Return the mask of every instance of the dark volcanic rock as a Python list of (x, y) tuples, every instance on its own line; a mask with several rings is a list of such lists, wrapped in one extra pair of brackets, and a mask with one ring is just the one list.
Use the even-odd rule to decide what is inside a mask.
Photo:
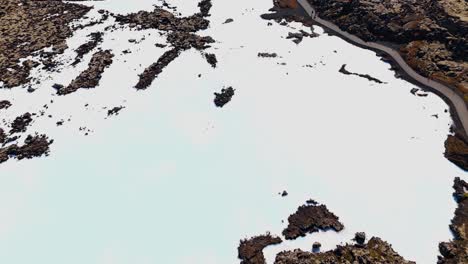
[(103, 51), (99, 51), (94, 54), (93, 55), (88, 67), (85, 71), (81, 72), (79, 76), (72, 81), (69, 86), (63, 88), (58, 90), (57, 93), (60, 95), (64, 95), (72, 93), (82, 88), (86, 88), (87, 89), (96, 87), (98, 85), (103, 73), (106, 68), (112, 64), (114, 56), (110, 50)]
[(445, 143), (445, 152), (444, 154), (446, 158), (458, 166), (463, 170), (468, 171), (468, 143), (461, 137), (456, 133), (453, 135), (449, 135)]
[(205, 54), (205, 58), (210, 65), (214, 68), (216, 68), (217, 62), (218, 62), (215, 54), (207, 53)]
[(107, 115), (110, 116), (114, 115), (118, 115), (120, 111), (125, 107), (121, 106), (117, 106), (115, 107), (111, 108), (113, 109), (108, 110)]
[(0, 163), (7, 161), (10, 158), (15, 158), (19, 160), (26, 159), (30, 159), (35, 157), (39, 157), (43, 155), (48, 155), (49, 150), (49, 146), (54, 142), (48, 139), (46, 135), (28, 135), (24, 142), (25, 143), (21, 146), (14, 144), (6, 147), (0, 148)]
[(139, 81), (135, 86), (135, 88), (139, 90), (148, 88), (152, 83), (154, 79), (158, 76), (167, 65), (179, 56), (181, 50), (177, 49), (172, 49), (170, 50), (165, 52), (158, 60), (158, 61), (149, 66), (149, 67), (145, 69), (143, 73), (139, 75)]
[(263, 253), (263, 249), (268, 246), (278, 244), (282, 242), (281, 238), (272, 236), (269, 234), (258, 236), (249, 239), (241, 240), (238, 249), (238, 258), (241, 259), (241, 264), (266, 264), (265, 259)]
[(439, 244), (439, 249), (442, 256), (439, 257), (438, 264), (454, 264), (467, 263), (468, 257), (468, 183), (465, 181), (457, 177), (455, 179), (453, 187), (455, 191), (453, 195), (458, 205), (457, 209), (455, 211), (455, 215), (451, 222), (450, 229), (454, 235), (454, 239), (450, 242), (443, 242)]
[(318, 252), (320, 250), (321, 246), (322, 246), (320, 242), (314, 242), (312, 246), (312, 248), (314, 252)]
[(26, 127), (33, 121), (32, 116), (29, 112), (28, 112), (24, 114), (20, 116), (19, 116), (12, 122), (11, 127), (10, 134), (24, 132), (26, 131)]
[(275, 58), (279, 56), (275, 53), (261, 52), (259, 52), (257, 56), (261, 58)]
[(468, 89), (468, 19), (466, 15), (468, 8), (468, 1), (452, 0), (396, 0), (372, 1), (308, 0), (315, 8), (321, 18), (331, 21), (342, 29), (367, 41), (384, 42), (399, 49), (402, 56), (410, 66), (422, 75), (439, 81), (457, 89), (467, 97)]
[(0, 110), (4, 109), (8, 109), (12, 105), (10, 101), (6, 100), (2, 100), (1, 102), (0, 100)]
[(355, 234), (354, 240), (359, 244), (364, 244), (366, 239), (366, 234), (363, 232), (359, 232)]
[(212, 7), (212, 5), (211, 0), (201, 0), (203, 1), (199, 2), (198, 6), (200, 9), (200, 13), (204, 16), (210, 16), (209, 12)]
[(101, 32), (95, 32), (88, 35), (91, 39), (87, 42), (78, 47), (76, 50), (77, 55), (72, 65), (75, 65), (79, 63), (83, 57), (85, 55), (98, 46), (103, 40), (103, 33)]
[(294, 33), (289, 32), (287, 37), (285, 38), (288, 39), (292, 39), (293, 42), (297, 44), (298, 44), (302, 41), (304, 37), (308, 37), (312, 38), (320, 36), (318, 34), (312, 31), (312, 33), (308, 33), (302, 30), (298, 31), (300, 32)]
[(116, 21), (121, 24), (127, 24), (131, 27), (141, 29), (157, 29), (163, 31), (195, 32), (201, 30), (208, 29), (209, 21), (205, 19), (203, 15), (200, 13), (187, 17), (177, 17), (172, 13), (157, 6), (154, 11), (150, 12), (146, 11), (138, 11), (140, 12), (126, 15), (115, 15)]
[(5, 141), (7, 137), (7, 136), (3, 129), (1, 127), (0, 129), (0, 144), (3, 144)]
[(339, 72), (344, 74), (347, 75), (353, 75), (361, 77), (380, 84), (385, 83), (378, 79), (371, 76), (367, 74), (362, 74), (350, 72), (347, 70), (346, 69), (346, 64), (343, 64), (340, 69)]
[(182, 51), (192, 48), (199, 50), (203, 50), (210, 47), (208, 44), (215, 42), (210, 36), (199, 36), (193, 33), (208, 28), (209, 22), (205, 17), (209, 16), (209, 12), (212, 5), (210, 0), (202, 0), (199, 4), (200, 12), (187, 17), (179, 17), (170, 12), (159, 7), (155, 7), (154, 11), (150, 12), (144, 11), (127, 15), (115, 15), (116, 21), (121, 24), (126, 24), (133, 28), (142, 29), (157, 29), (167, 33), (167, 41), (174, 49), (167, 51), (154, 63), (147, 68), (140, 75), (140, 79), (134, 88), (139, 89), (147, 89), (151, 84), (168, 64), (178, 57)]
[(221, 93), (214, 93), (215, 97), (214, 102), (217, 107), (222, 107), (229, 102), (230, 102), (235, 93), (235, 89), (231, 88), (233, 87), (229, 87), (227, 88), (223, 88), (221, 91)]
[(325, 205), (313, 205), (309, 204), (307, 205), (303, 205), (298, 208), (296, 212), (288, 217), (288, 228), (284, 229), (282, 233), (286, 239), (291, 240), (295, 239), (299, 237), (304, 236), (308, 233), (318, 232), (320, 230), (325, 230), (332, 229), (338, 232), (339, 231), (343, 230), (344, 226), (339, 220), (339, 219), (336, 215), (329, 211)]
[(313, 253), (307, 252), (297, 249), (293, 251), (284, 251), (279, 253), (276, 257), (275, 264), (313, 264), (317, 263), (324, 264), (352, 264), (356, 263), (377, 264), (414, 264), (415, 262), (405, 260), (405, 259), (396, 253), (388, 243), (376, 237), (372, 237), (367, 244), (359, 245), (337, 245), (336, 249), (321, 253)]
[(52, 47), (53, 52), (44, 53), (45, 64), (49, 64), (50, 68), (54, 66), (53, 59), (55, 55), (63, 52), (67, 47), (65, 39), (72, 35), (72, 29), (68, 26), (72, 21), (85, 15), (91, 8), (86, 6), (61, 2), (63, 1), (36, 1), (14, 0), (0, 0), (0, 81), (4, 82), (3, 86), (9, 88), (24, 84), (29, 81), (29, 75), (32, 68), (38, 65), (37, 62), (29, 60), (19, 63), (21, 58), (25, 58), (47, 47)]
[(234, 22), (235, 21), (231, 18), (229, 18), (225, 20), (226, 21), (222, 23), (225, 24), (226, 24)]
[(181, 50), (186, 50), (192, 48), (192, 47), (198, 50), (202, 50), (211, 47), (207, 44), (214, 43), (214, 41), (211, 37), (207, 36), (202, 37), (192, 33), (186, 32), (173, 32), (168, 35), (167, 41), (174, 47)]

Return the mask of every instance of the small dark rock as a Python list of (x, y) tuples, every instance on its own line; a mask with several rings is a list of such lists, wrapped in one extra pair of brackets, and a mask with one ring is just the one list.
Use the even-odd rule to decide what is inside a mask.
[(221, 91), (221, 93), (215, 93), (214, 92), (215, 96), (214, 102), (217, 107), (222, 107), (229, 102), (230, 102), (235, 93), (235, 89), (231, 88), (233, 87), (229, 87), (227, 88), (223, 88)]
[(1, 102), (0, 100), (0, 110), (3, 109), (8, 109), (12, 105), (10, 101), (6, 100), (2, 100)]
[(231, 18), (230, 18), (226, 19), (226, 21), (222, 24), (226, 24), (234, 22), (235, 21)]
[(278, 56), (277, 53), (260, 52), (259, 52), (258, 55), (258, 57), (265, 58), (276, 58)]
[(313, 252), (318, 252), (320, 250), (321, 246), (322, 246), (320, 242), (314, 242), (312, 246)]
[(108, 111), (107, 115), (110, 116), (114, 115), (118, 115), (120, 111), (125, 107), (121, 106), (116, 106), (109, 110)]
[(359, 244), (364, 244), (366, 239), (366, 234), (363, 232), (357, 232), (355, 235), (355, 236), (354, 240)]
[(52, 85), (52, 89), (53, 88), (57, 90), (61, 90), (60, 89), (64, 88), (64, 85), (60, 84), (56, 84)]
[(214, 68), (216, 68), (217, 62), (218, 62), (215, 54), (207, 53), (206, 52), (205, 57), (206, 61)]

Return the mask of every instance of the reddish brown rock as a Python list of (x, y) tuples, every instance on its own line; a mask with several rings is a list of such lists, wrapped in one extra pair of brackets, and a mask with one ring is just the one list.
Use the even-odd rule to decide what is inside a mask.
[(468, 1), (452, 0), (398, 0), (372, 1), (308, 0), (318, 12), (319, 16), (338, 25), (341, 29), (357, 36), (367, 41), (384, 42), (400, 51), (402, 56), (410, 66), (422, 75), (441, 82), (453, 88), (458, 92), (464, 94), (468, 103), (468, 16), (466, 12), (468, 5)]
[(143, 73), (139, 75), (139, 80), (137, 84), (135, 86), (136, 89), (140, 90), (148, 88), (152, 83), (169, 63), (176, 59), (179, 55), (181, 50), (177, 49), (172, 49), (168, 51), (167, 51), (159, 58), (157, 62), (154, 63), (147, 68), (145, 69)]
[(39, 64), (35, 61), (27, 60), (20, 64), (20, 59), (25, 58), (47, 47), (52, 47), (52, 52), (44, 55), (45, 63), (53, 67), (53, 59), (54, 55), (61, 53), (67, 48), (65, 40), (72, 35), (72, 30), (68, 25), (73, 21), (85, 15), (91, 8), (86, 6), (55, 1), (0, 0), (0, 81), (5, 83), (3, 86), (9, 88), (21, 85), (27, 83), (29, 79), (30, 70)]
[(26, 159), (30, 159), (35, 157), (39, 157), (43, 155), (48, 155), (49, 151), (49, 147), (53, 142), (53, 140), (49, 140), (45, 135), (29, 135), (25, 140), (23, 145), (19, 146), (15, 144), (0, 148), (0, 163), (4, 162), (11, 158), (15, 158), (19, 160)]
[[(171, 44), (172, 49), (164, 53), (157, 61), (146, 68), (140, 76), (139, 81), (135, 86), (136, 89), (147, 89), (163, 70), (168, 65), (179, 56), (182, 51), (194, 48), (198, 50), (203, 50), (210, 47), (209, 44), (215, 42), (210, 36), (199, 36), (194, 33), (208, 28), (210, 22), (206, 18), (209, 14), (212, 5), (210, 0), (202, 0), (199, 4), (200, 12), (186, 17), (179, 17), (170, 11), (157, 7), (151, 12), (143, 11), (126, 15), (116, 15), (116, 21), (121, 24), (126, 24), (132, 28), (141, 29), (157, 29), (167, 33), (167, 42)], [(212, 66), (214, 61), (212, 56), (206, 59)]]
[(88, 89), (96, 87), (99, 83), (102, 76), (106, 68), (112, 64), (114, 56), (110, 50), (103, 51), (99, 51), (93, 54), (92, 58), (86, 70), (82, 72), (66, 87), (57, 90), (58, 95), (64, 95), (72, 93), (82, 88)]
[(274, 1), (275, 5), (276, 5), (282, 8), (293, 8), (293, 9), (298, 7), (298, 5), (297, 0), (276, 0)]
[(272, 236), (268, 232), (266, 235), (262, 235), (250, 238), (250, 239), (241, 240), (238, 249), (238, 256), (241, 260), (241, 264), (266, 264), (265, 259), (263, 253), (263, 249), (271, 245), (279, 244), (282, 242), (281, 238)]
[(357, 245), (338, 245), (336, 249), (320, 253), (305, 252), (301, 250), (297, 249), (293, 251), (284, 251), (279, 253), (276, 257), (275, 264), (352, 264), (356, 263), (377, 264), (413, 264), (416, 262), (408, 261), (406, 260), (393, 250), (390, 244), (377, 237), (372, 237), (367, 244)]
[(465, 171), (468, 171), (468, 143), (461, 137), (457, 134), (449, 135), (445, 143), (445, 157)]
[(299, 207), (296, 212), (288, 217), (288, 227), (284, 229), (282, 233), (286, 239), (291, 240), (295, 239), (299, 237), (304, 236), (308, 233), (318, 232), (320, 230), (326, 230), (331, 229), (337, 232), (343, 230), (344, 226), (336, 215), (329, 211), (325, 205), (319, 205), (307, 204)]
[(77, 57), (76, 55), (75, 61), (71, 65), (75, 65), (82, 61), (83, 56), (87, 54), (92, 50), (98, 46), (103, 40), (103, 33), (101, 32), (94, 32), (89, 35), (90, 39), (89, 41), (83, 44), (76, 49)]

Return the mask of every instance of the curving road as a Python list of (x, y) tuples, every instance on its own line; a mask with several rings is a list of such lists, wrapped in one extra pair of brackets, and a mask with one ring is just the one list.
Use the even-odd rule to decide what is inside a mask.
[(350, 42), (372, 49), (384, 52), (393, 58), (393, 59), (409, 77), (424, 86), (434, 89), (445, 97), (450, 103), (456, 113), (466, 135), (468, 131), (468, 110), (464, 101), (463, 98), (448, 87), (438, 82), (429, 79), (422, 76), (413, 70), (404, 60), (397, 51), (389, 47), (373, 42), (367, 42), (353, 35), (341, 30), (338, 26), (328, 21), (322, 19), (318, 17), (315, 10), (307, 0), (298, 0), (298, 2), (317, 24), (334, 32)]

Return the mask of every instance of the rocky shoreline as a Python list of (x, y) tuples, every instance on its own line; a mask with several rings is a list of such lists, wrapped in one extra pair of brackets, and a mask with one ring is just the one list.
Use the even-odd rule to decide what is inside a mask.
[[(60, 1), (36, 1), (14, 0), (0, 0), (0, 41), (0, 82), (4, 82), (0, 88), (11, 88), (28, 83), (30, 80), (30, 71), (42, 63), (44, 67), (49, 69), (55, 65), (53, 59), (55, 55), (63, 53), (66, 48), (67, 50), (66, 39), (71, 36), (73, 31), (70, 26), (71, 22), (82, 17), (89, 12), (91, 8), (83, 5), (67, 3)], [(20, 60), (38, 52), (41, 54), (41, 61), (27, 59), (20, 63)], [(43, 48), (52, 47), (51, 52), (44, 52)]]
[[(447, 1), (434, 0), (388, 1), (331, 1), (307, 0), (315, 8), (321, 18), (330, 21), (339, 26), (343, 30), (357, 36), (365, 41), (382, 42), (397, 48), (410, 66), (423, 76), (439, 81), (453, 88), (463, 96), (468, 95), (468, 65), (467, 61), (468, 55), (468, 18), (458, 17), (448, 12), (447, 5), (459, 5), (462, 10), (468, 8), (468, 2), (455, 0)], [(465, 102), (468, 102), (467, 96)]]
[(249, 239), (240, 240), (240, 244), (238, 248), (238, 258), (241, 259), (241, 264), (264, 264), (266, 260), (263, 254), (263, 249), (270, 245), (274, 245), (282, 243), (282, 239), (267, 233), (266, 235), (262, 235), (253, 237)]
[(114, 56), (110, 49), (103, 51), (99, 51), (93, 54), (93, 55), (87, 69), (79, 74), (67, 87), (64, 87), (57, 90), (57, 94), (62, 95), (66, 95), (74, 92), (80, 89), (89, 89), (94, 88), (98, 85), (104, 71), (108, 67), (112, 64)]
[[(414, 262), (406, 260), (393, 250), (390, 244), (377, 237), (372, 237), (366, 244), (366, 234), (363, 232), (356, 232), (354, 242), (343, 245), (337, 245), (335, 249), (324, 252), (320, 252), (321, 243), (317, 242), (311, 243), (311, 252), (305, 251), (298, 249), (279, 252), (276, 256), (274, 264), (295, 264), (334, 263), (350, 264), (355, 263), (408, 264), (414, 264)], [(325, 205), (321, 205), (313, 200), (308, 200), (306, 204), (299, 207), (297, 211), (288, 218), (289, 225), (283, 232), (283, 236), (288, 240), (294, 240), (307, 234), (319, 231), (319, 230), (326, 231), (338, 232), (344, 229), (344, 225), (340, 222), (338, 217), (333, 213), (329, 211)], [(279, 245), (283, 242), (281, 238), (268, 233), (265, 235), (255, 236), (250, 239), (241, 240), (238, 248), (240, 264), (267, 264), (261, 250), (271, 245)]]
[[(154, 63), (145, 69), (140, 76), (140, 80), (134, 87), (139, 90), (148, 88), (157, 77), (163, 70), (167, 66), (180, 55), (182, 51), (194, 48), (201, 51), (211, 47), (208, 45), (215, 42), (210, 36), (199, 36), (193, 33), (208, 28), (210, 22), (206, 19), (209, 15), (212, 5), (210, 0), (204, 0), (199, 3), (200, 12), (187, 17), (179, 17), (167, 10), (157, 7), (152, 12), (144, 11), (127, 15), (115, 15), (116, 21), (122, 25), (127, 25), (138, 30), (145, 29), (157, 29), (167, 33), (167, 41), (171, 44), (172, 49), (166, 52)], [(208, 63), (215, 67), (217, 62), (215, 54), (204, 54)]]
[[(212, 5), (211, 0), (203, 0), (198, 3), (199, 12), (187, 17), (182, 17), (176, 13), (176, 9), (163, 1), (162, 7), (155, 6), (153, 11), (140, 11), (136, 13), (125, 15), (114, 14), (106, 10), (98, 10), (96, 14), (102, 17), (84, 23), (78, 20), (85, 20), (92, 8), (78, 3), (66, 3), (60, 0), (46, 1), (11, 0), (0, 0), (0, 72), (0, 88), (25, 87), (31, 93), (36, 90), (30, 86), (40, 84), (40, 80), (29, 76), (33, 68), (38, 67), (50, 72), (59, 71), (58, 66), (65, 63), (72, 67), (81, 63), (85, 55), (94, 51), (86, 69), (80, 73), (67, 85), (57, 83), (51, 86), (57, 95), (67, 95), (75, 92), (80, 89), (90, 89), (98, 86), (104, 72), (113, 62), (115, 53), (111, 50), (103, 50), (99, 46), (104, 42), (104, 34), (109, 31), (113, 31), (120, 25), (131, 30), (156, 29), (162, 32), (171, 46), (157, 61), (148, 67), (140, 74), (135, 89), (146, 89), (163, 70), (168, 65), (184, 51), (193, 48), (199, 50), (207, 62), (215, 69), (218, 62), (215, 54), (203, 52), (215, 42), (210, 36), (199, 36), (194, 33), (208, 28), (210, 22), (208, 19)], [(5, 128), (0, 128), (0, 137), (2, 146), (0, 163), (7, 161), (11, 157), (16, 157), (20, 159), (24, 156), (30, 158), (48, 153), (48, 147), (53, 141), (47, 139), (46, 135), (28, 137), (22, 147), (18, 147), (18, 142), (35, 116), (44, 116), (48, 108), (46, 103), (44, 109), (38, 110), (39, 114), (31, 112), (12, 120), (3, 119), (3, 125), (11, 128), (8, 135)], [(58, 61), (58, 55), (63, 54), (68, 48), (66, 41), (78, 30), (104, 23), (109, 22), (108, 26), (88, 34), (88, 40), (75, 49), (76, 57), (69, 63), (65, 61)], [(5, 110), (11, 107), (11, 103), (6, 100), (0, 100), (0, 110)], [(40, 146), (34, 155), (22, 155), (21, 153), (29, 152), (30, 146)], [(121, 106), (109, 111), (107, 116), (116, 115), (125, 107)], [(63, 125), (63, 120), (56, 122), (58, 126)], [(156, 42), (157, 47), (165, 48), (166, 44), (161, 46)], [(49, 113), (48, 117), (53, 118)]]
[[(420, 32), (418, 28), (411, 27), (407, 28), (401, 26), (396, 28), (405, 32), (397, 43), (392, 42), (395, 36), (388, 36), (388, 30), (384, 28), (388, 26), (390, 21), (401, 19), (398, 23), (411, 20), (422, 21), (429, 23), (434, 26), (439, 22), (448, 25), (438, 20), (443, 20), (441, 15), (436, 19), (431, 17), (434, 21), (421, 20), (424, 12), (423, 7), (419, 4), (413, 7), (409, 6), (402, 8), (405, 4), (398, 1), (374, 2), (367, 5), (358, 1), (331, 1), (307, 0), (314, 7), (321, 17), (334, 23), (343, 30), (367, 41), (379, 41), (399, 51), (405, 57), (402, 51), (405, 43), (409, 45), (412, 37), (421, 38), (430, 38), (431, 32)], [(406, 62), (423, 76), (445, 84), (452, 88), (459, 96), (463, 97), (468, 84), (465, 79), (468, 75), (468, 64), (466, 60), (467, 56), (460, 56), (459, 48), (465, 46), (467, 42), (465, 35), (438, 28), (436, 36), (453, 36), (445, 41), (446, 49), (450, 49), (450, 54), (442, 50), (438, 50), (445, 54), (443, 58), (458, 65), (458, 71), (454, 73), (454, 69), (444, 68), (434, 70), (433, 74), (427, 74), (408, 61)], [(396, 71), (396, 76), (426, 88), (441, 97), (446, 103), (450, 105), (451, 113), (454, 123), (452, 136), (459, 140), (450, 140), (452, 147), (450, 151), (446, 151), (446, 157), (455, 164), (465, 171), (468, 169), (464, 163), (452, 157), (464, 156), (463, 152), (456, 152), (468, 146), (468, 136), (460, 118), (454, 109), (454, 104), (441, 93), (422, 84), (416, 82), (388, 55), (380, 51), (376, 51), (377, 55), (381, 56), (383, 60), (391, 64), (392, 69)], [(303, 9), (291, 3), (296, 0), (276, 0), (270, 13), (262, 15), (262, 19), (274, 20), (280, 23), (283, 19), (289, 22), (299, 22), (306, 26), (317, 24)], [(466, 21), (454, 19), (452, 31), (466, 32)], [(459, 81), (455, 86), (455, 81), (447, 81), (443, 78), (439, 78), (444, 74), (464, 77), (455, 79)], [(378, 15), (389, 8), (391, 10), (384, 15)], [(335, 35), (335, 33), (325, 29), (330, 34)], [(371, 22), (367, 25), (367, 20), (376, 20)], [(468, 100), (466, 96), (465, 103), (466, 108)], [(440, 12), (446, 12), (440, 9), (436, 9)], [(418, 16), (411, 16), (411, 14), (418, 14)], [(399, 14), (394, 14), (396, 9)], [(405, 13), (400, 14), (403, 9)], [(440, 60), (441, 58), (434, 55)], [(445, 16), (453, 16), (453, 14)]]
[(455, 211), (455, 215), (450, 224), (450, 228), (455, 238), (449, 242), (441, 242), (439, 245), (439, 249), (442, 256), (439, 257), (437, 264), (454, 264), (465, 263), (468, 259), (468, 183), (460, 178), (455, 178), (453, 187), (454, 191), (453, 196), (458, 206)]
[(299, 237), (303, 237), (310, 233), (312, 233), (320, 231), (333, 230), (337, 232), (343, 230), (344, 226), (339, 220), (339, 218), (333, 213), (329, 211), (325, 205), (311, 204), (307, 204), (299, 207), (296, 212), (288, 217), (288, 225), (286, 229), (284, 229), (282, 233), (285, 238), (289, 240), (293, 240)]
[(361, 244), (358, 243), (354, 244), (338, 245), (336, 249), (321, 253), (306, 252), (299, 249), (292, 251), (285, 251), (281, 252), (277, 255), (274, 264), (295, 264), (332, 263), (348, 264), (357, 263), (371, 263), (394, 264), (413, 264), (416, 262), (408, 261), (406, 260), (393, 250), (390, 244), (377, 237), (372, 237), (367, 243)]

